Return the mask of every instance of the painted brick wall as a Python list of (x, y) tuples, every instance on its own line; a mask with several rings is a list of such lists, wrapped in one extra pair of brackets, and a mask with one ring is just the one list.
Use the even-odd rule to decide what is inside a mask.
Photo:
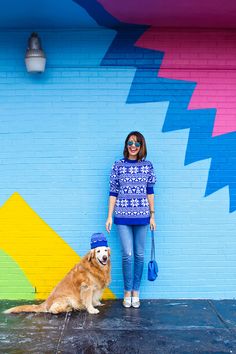
[[(154, 284), (147, 281), (146, 276), (150, 250), (150, 235), (148, 235), (145, 265), (141, 294), (145, 298), (231, 298), (235, 297), (236, 256), (234, 197), (234, 145), (233, 124), (235, 88), (234, 72), (235, 64), (230, 55), (235, 52), (235, 31), (180, 32), (151, 30), (138, 39), (136, 46), (131, 48), (130, 39), (135, 32), (124, 30), (116, 42), (116, 30), (100, 29), (83, 29), (76, 31), (39, 31), (48, 60), (46, 72), (41, 75), (30, 75), (25, 71), (24, 60), (26, 44), (30, 31), (9, 31), (0, 33), (0, 200), (2, 207), (0, 211), (0, 298), (44, 298), (61, 277), (89, 248), (90, 235), (94, 232), (104, 232), (107, 210), (109, 174), (112, 163), (122, 157), (123, 142), (128, 132), (134, 129), (144, 133), (148, 146), (148, 158), (153, 162), (158, 180), (156, 188), (157, 254), (160, 271), (159, 278)], [(122, 297), (122, 278), (119, 240), (114, 226), (109, 241), (112, 251), (112, 283), (109, 290), (117, 297)]]

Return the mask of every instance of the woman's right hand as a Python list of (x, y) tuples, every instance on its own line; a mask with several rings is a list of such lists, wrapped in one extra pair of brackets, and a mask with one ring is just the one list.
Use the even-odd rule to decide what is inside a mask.
[(110, 233), (112, 226), (112, 217), (108, 217), (106, 221), (106, 229), (108, 233)]

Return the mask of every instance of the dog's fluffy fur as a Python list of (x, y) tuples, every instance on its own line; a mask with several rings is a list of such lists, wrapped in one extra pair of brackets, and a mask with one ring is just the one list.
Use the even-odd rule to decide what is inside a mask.
[(108, 259), (105, 265), (101, 264), (96, 257), (96, 248), (87, 253), (82, 259), (63, 279), (53, 290), (47, 299), (42, 303), (38, 305), (26, 305), (14, 307), (5, 311), (5, 313), (36, 312), (45, 312), (55, 314), (76, 310), (87, 309), (88, 313), (95, 314), (100, 311), (94, 307), (102, 305), (99, 300), (102, 296), (103, 290), (107, 287), (110, 282), (110, 249), (107, 247), (108, 255)]

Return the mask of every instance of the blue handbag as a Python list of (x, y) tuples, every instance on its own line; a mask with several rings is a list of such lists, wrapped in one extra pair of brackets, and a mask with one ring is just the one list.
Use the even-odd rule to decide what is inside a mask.
[(155, 259), (155, 248), (154, 235), (154, 231), (151, 231), (152, 244), (151, 245), (151, 259), (148, 264), (148, 280), (150, 281), (154, 281), (158, 276), (158, 267), (157, 263)]

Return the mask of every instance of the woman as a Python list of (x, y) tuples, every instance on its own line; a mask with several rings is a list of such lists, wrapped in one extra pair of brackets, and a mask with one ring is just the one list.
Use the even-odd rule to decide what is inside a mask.
[[(147, 154), (146, 143), (143, 135), (140, 132), (134, 131), (129, 133), (125, 141), (123, 154), (124, 158), (114, 163), (110, 178), (110, 191), (108, 217), (106, 223), (106, 230), (110, 233), (112, 226), (112, 216), (114, 210), (114, 222), (117, 226), (122, 248), (122, 266), (124, 282), (124, 294), (123, 307), (140, 307), (139, 292), (140, 285), (143, 269), (145, 240), (149, 223), (151, 230), (155, 230), (156, 226), (154, 216), (154, 193), (153, 189), (156, 179), (153, 168), (152, 163), (145, 159)], [(134, 277), (132, 277), (132, 267), (133, 253), (134, 255)]]

